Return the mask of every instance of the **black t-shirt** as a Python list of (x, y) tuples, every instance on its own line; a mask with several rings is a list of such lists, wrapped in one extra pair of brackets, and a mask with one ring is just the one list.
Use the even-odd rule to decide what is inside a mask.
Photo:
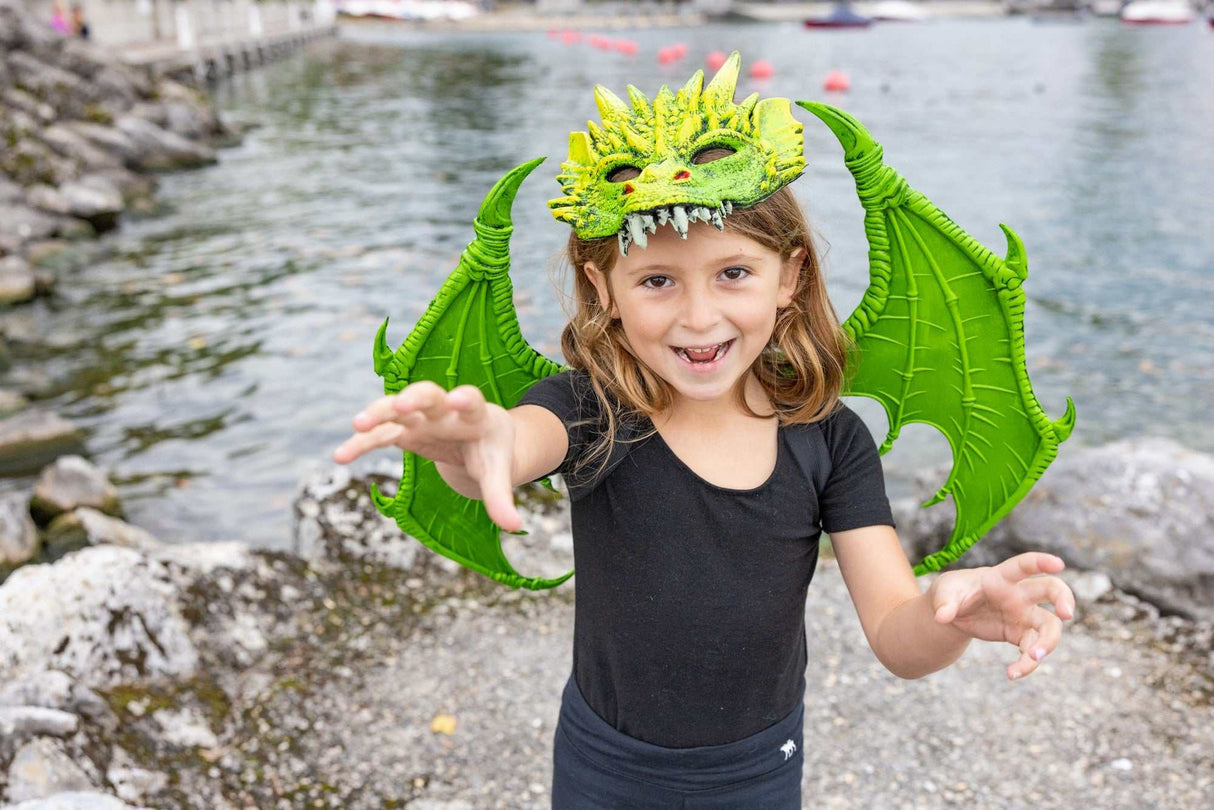
[[(576, 681), (589, 705), (607, 722), (628, 736), (661, 746), (679, 748), (729, 743), (763, 730), (788, 714), (802, 698), (807, 657), (804, 618), (806, 592), (816, 566), (820, 531), (834, 532), (878, 524), (893, 525), (875, 443), (861, 420), (845, 405), (819, 423), (778, 428), (776, 468), (764, 485), (742, 491), (709, 484), (685, 465), (657, 433), (632, 443), (618, 442), (604, 471), (595, 475), (597, 461), (579, 475), (569, 474), (602, 432), (599, 407), (583, 372), (565, 372), (539, 381), (518, 403), (540, 405), (558, 416), (569, 431), (569, 451), (559, 469), (570, 486), (576, 574), (576, 598), (573, 664)], [(624, 426), (616, 435), (626, 440), (649, 432), (653, 424), (642, 418)]]

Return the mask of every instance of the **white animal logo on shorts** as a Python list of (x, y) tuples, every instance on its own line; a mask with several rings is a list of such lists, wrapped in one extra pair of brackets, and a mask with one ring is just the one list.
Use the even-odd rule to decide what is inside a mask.
[(791, 739), (788, 739), (781, 747), (781, 752), (783, 752), (785, 761), (791, 758), (797, 749), (795, 742)]

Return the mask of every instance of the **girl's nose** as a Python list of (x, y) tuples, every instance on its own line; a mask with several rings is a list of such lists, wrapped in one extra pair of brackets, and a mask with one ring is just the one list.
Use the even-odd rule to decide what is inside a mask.
[(691, 333), (705, 333), (715, 325), (719, 316), (715, 303), (710, 295), (699, 293), (694, 293), (687, 296), (683, 316), (683, 325)]

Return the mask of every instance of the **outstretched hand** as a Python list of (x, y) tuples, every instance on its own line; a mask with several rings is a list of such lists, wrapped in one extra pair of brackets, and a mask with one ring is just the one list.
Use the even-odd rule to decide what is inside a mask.
[(505, 530), (514, 531), (522, 528), (523, 521), (514, 504), (512, 486), (514, 427), (509, 414), (499, 406), (487, 402), (479, 389), (471, 385), (460, 386), (448, 392), (433, 382), (419, 380), (398, 393), (379, 398), (354, 417), (352, 426), (356, 432), (334, 451), (333, 460), (344, 465), (378, 447), (395, 447), (433, 460), (439, 473), (450, 486), (464, 496), (483, 500), (489, 518)]
[[(1055, 649), (1061, 637), (1062, 621), (1074, 618), (1075, 598), (1069, 587), (1054, 574), (1065, 568), (1065, 562), (1056, 556), (1039, 552), (1028, 552), (1008, 559), (997, 565), (942, 573), (929, 587), (928, 595), (938, 623), (951, 625), (971, 637), (989, 641), (1004, 641), (1016, 645), (1021, 653), (1020, 658), (1006, 669), (1009, 679), (1016, 679), (1032, 673), (1044, 657)], [(1052, 604), (1055, 612), (1051, 613), (1042, 607), (1042, 603)]]

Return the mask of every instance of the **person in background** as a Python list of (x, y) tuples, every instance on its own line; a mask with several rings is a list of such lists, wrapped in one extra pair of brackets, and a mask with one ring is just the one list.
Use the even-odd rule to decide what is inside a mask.
[(89, 26), (84, 16), (82, 5), (78, 3), (74, 3), (71, 7), (71, 23), (72, 29), (76, 35), (83, 39), (88, 39), (90, 34)]
[(72, 25), (62, 3), (56, 0), (53, 7), (50, 23), (51, 27), (60, 34), (67, 35), (72, 33)]

